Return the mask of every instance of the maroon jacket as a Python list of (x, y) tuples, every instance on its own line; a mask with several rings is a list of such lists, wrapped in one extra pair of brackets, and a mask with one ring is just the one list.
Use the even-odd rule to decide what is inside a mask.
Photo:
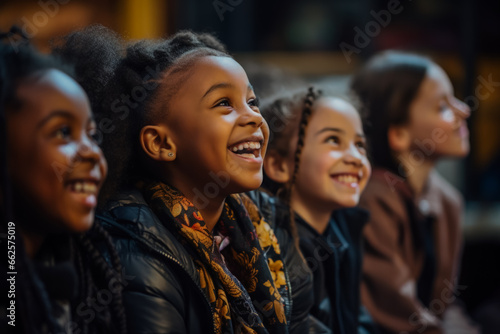
[[(371, 211), (371, 219), (363, 231), (366, 242), (361, 291), (363, 304), (367, 307), (374, 320), (388, 333), (442, 333), (440, 324), (442, 315), (447, 305), (453, 302), (459, 292), (454, 293), (457, 281), (458, 262), (461, 248), (461, 220), (463, 205), (461, 194), (434, 171), (432, 171), (427, 184), (420, 197), (416, 198), (408, 185), (404, 180), (386, 170), (380, 169), (374, 171), (371, 179), (361, 198), (360, 206)], [(426, 217), (433, 220), (431, 232), (434, 238), (434, 281), (430, 280), (429, 286), (430, 302), (426, 308), (417, 295), (417, 283), (424, 267), (424, 250), (421, 242), (415, 235), (421, 223)]]

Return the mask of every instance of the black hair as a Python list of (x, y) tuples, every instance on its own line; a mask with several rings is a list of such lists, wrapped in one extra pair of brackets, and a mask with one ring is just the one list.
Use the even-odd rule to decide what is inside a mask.
[(270, 129), (270, 139), (268, 145), (268, 152), (272, 150), (276, 151), (281, 156), (286, 157), (290, 156), (290, 142), (298, 128), (297, 142), (293, 156), (294, 162), (292, 176), (287, 184), (280, 184), (270, 179), (264, 171), (264, 181), (262, 187), (266, 190), (279, 197), (288, 206), (289, 214), (288, 222), (278, 222), (285, 225), (290, 232), (294, 240), (295, 247), (302, 256), (299, 245), (299, 239), (295, 221), (295, 213), (290, 204), (291, 197), (293, 189), (299, 170), (301, 153), (303, 148), (306, 129), (309, 122), (313, 107), (314, 102), (322, 95), (321, 91), (310, 87), (307, 92), (291, 93), (272, 100), (266, 104), (261, 108), (261, 112), (268, 124)]
[(388, 130), (391, 125), (405, 125), (409, 120), (409, 113), (410, 105), (416, 96), (429, 68), (435, 64), (429, 59), (422, 56), (390, 50), (377, 54), (352, 78), (351, 89), (360, 99), (367, 111), (367, 122), (366, 133), (370, 148), (370, 157), (374, 166), (387, 169), (403, 177), (398, 169), (398, 163), (389, 146), (388, 139)]
[[(9, 145), (6, 133), (8, 115), (20, 109), (24, 102), (17, 97), (17, 89), (25, 80), (49, 70), (56, 69), (73, 76), (72, 68), (55, 57), (44, 55), (34, 49), (18, 27), (12, 27), (9, 32), (0, 34), (0, 152), (1, 165), (0, 196), (2, 201), (0, 205), (1, 222), (0, 233), (6, 233), (8, 229), (8, 222), (16, 222), (16, 214), (13, 209), (15, 205), (11, 190), (15, 185), (11, 184), (8, 167), (8, 151)], [(15, 231), (16, 251), (16, 302), (17, 328), (26, 333), (36, 333), (46, 330), (51, 333), (66, 332), (53, 316), (53, 302), (36, 269), (35, 263), (27, 257), (23, 239), (17, 226)], [(111, 279), (121, 283), (121, 267), (108, 235), (99, 225), (95, 224), (87, 234), (67, 236), (73, 249), (73, 260), (78, 270), (79, 291), (77, 302), (71, 302), (71, 307), (94, 296), (101, 288), (108, 288)], [(113, 296), (110, 305), (97, 315), (97, 319), (91, 322), (85, 321), (75, 308), (72, 308), (72, 320), (83, 333), (113, 332), (125, 333), (125, 320), (121, 297), (121, 289), (119, 285), (111, 292)], [(110, 265), (96, 248), (95, 243), (100, 240), (104, 240), (110, 254)]]
[[(189, 74), (194, 61), (204, 56), (216, 56), (231, 57), (220, 42), (210, 34), (200, 34), (189, 31), (181, 31), (167, 39), (151, 40), (143, 40), (127, 44), (120, 40), (114, 32), (101, 26), (91, 26), (68, 36), (53, 50), (57, 54), (61, 54), (82, 68), (101, 67), (94, 70), (108, 75), (96, 84), (92, 73), (84, 70), (79, 73), (78, 80), (93, 100), (98, 99), (94, 109), (98, 119), (98, 129), (103, 134), (101, 146), (108, 160), (109, 173), (101, 199), (103, 203), (122, 186), (134, 185), (147, 177), (148, 173), (143, 161), (144, 154), (140, 148), (138, 139), (141, 128), (156, 119), (160, 113), (164, 115), (169, 113), (169, 101), (179, 87), (183, 77)], [(113, 129), (108, 131), (99, 126), (104, 120)], [(97, 59), (109, 59), (104, 62)]]

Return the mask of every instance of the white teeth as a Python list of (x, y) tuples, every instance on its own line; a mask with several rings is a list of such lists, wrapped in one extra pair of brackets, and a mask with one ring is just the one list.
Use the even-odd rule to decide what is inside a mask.
[(72, 187), (74, 191), (79, 193), (96, 194), (97, 192), (97, 186), (95, 183), (91, 182), (83, 182), (79, 181), (74, 183), (73, 187)]
[(337, 177), (340, 182), (347, 183), (357, 183), (358, 181), (357, 177), (350, 175), (341, 175)]
[[(241, 143), (230, 148), (230, 150), (234, 152), (234, 153), (238, 153), (238, 151), (247, 150), (252, 150), (259, 149), (261, 148), (261, 144), (258, 142), (244, 142), (246, 143)], [(251, 156), (254, 157), (256, 156), (252, 152)]]

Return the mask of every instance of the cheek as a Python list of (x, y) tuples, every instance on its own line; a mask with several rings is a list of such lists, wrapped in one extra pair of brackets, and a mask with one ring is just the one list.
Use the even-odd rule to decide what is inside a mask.
[(368, 158), (364, 157), (362, 161), (363, 166), (362, 170), (363, 174), (363, 178), (361, 182), (360, 183), (360, 192), (362, 192), (365, 188), (371, 176), (372, 169), (370, 164)]

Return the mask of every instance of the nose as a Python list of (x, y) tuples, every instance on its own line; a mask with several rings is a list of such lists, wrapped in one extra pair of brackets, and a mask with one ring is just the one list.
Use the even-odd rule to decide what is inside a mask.
[(362, 160), (364, 156), (355, 145), (356, 144), (352, 144), (345, 150), (344, 161), (345, 163), (352, 164), (356, 166), (361, 167), (362, 165)]
[(240, 123), (240, 125), (244, 126), (249, 125), (253, 126), (257, 128), (262, 127), (265, 123), (264, 119), (258, 110), (259, 109), (256, 110), (247, 105), (246, 105), (241, 112), (240, 119), (239, 117)]
[(102, 153), (99, 147), (95, 141), (88, 135), (84, 134), (78, 148), (78, 153), (79, 157), (83, 160), (90, 161), (94, 163), (98, 163), (102, 157)]
[(456, 116), (462, 119), (466, 119), (470, 117), (471, 111), (469, 106), (464, 102), (454, 97), (451, 98), (450, 104), (453, 111), (455, 112)]

